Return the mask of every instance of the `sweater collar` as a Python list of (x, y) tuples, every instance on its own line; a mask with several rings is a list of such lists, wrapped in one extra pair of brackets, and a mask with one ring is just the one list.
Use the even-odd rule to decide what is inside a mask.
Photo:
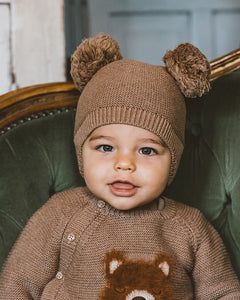
[(84, 187), (83, 190), (86, 203), (90, 205), (90, 209), (94, 209), (99, 210), (104, 214), (109, 214), (118, 216), (123, 217), (143, 217), (147, 215), (153, 215), (161, 216), (166, 219), (175, 217), (176, 212), (176, 206), (175, 201), (162, 196), (158, 199), (157, 199), (152, 202), (140, 207), (129, 210), (119, 210), (113, 207), (106, 202), (101, 199), (97, 197), (86, 187)]

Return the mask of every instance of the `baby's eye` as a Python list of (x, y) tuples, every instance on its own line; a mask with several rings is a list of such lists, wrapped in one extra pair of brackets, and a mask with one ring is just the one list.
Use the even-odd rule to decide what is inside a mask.
[(148, 147), (143, 147), (145, 148), (142, 148), (139, 150), (140, 154), (147, 155), (153, 155), (158, 153), (152, 148)]
[(113, 151), (113, 147), (109, 145), (101, 145), (97, 147), (97, 149), (103, 152), (109, 152)]

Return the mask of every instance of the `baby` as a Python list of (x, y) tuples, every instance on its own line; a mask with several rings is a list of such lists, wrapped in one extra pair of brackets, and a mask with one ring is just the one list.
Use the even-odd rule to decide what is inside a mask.
[(123, 60), (117, 43), (108, 35), (100, 34), (96, 38), (85, 39), (73, 54), (71, 74), (77, 87), (81, 92), (76, 114), (74, 139), (80, 172), (84, 177), (87, 187), (81, 187), (55, 195), (31, 218), (14, 247), (5, 265), (0, 281), (0, 300), (31, 299), (57, 299), (61, 300), (74, 299), (144, 300), (173, 299), (240, 299), (240, 288), (238, 280), (233, 271), (223, 244), (218, 234), (198, 210), (176, 202), (163, 196), (163, 191), (174, 179), (183, 150), (185, 119), (186, 111), (184, 97), (199, 97), (210, 89), (209, 80), (210, 68), (206, 58), (198, 49), (189, 44), (182, 44), (164, 56), (165, 68), (131, 60)]

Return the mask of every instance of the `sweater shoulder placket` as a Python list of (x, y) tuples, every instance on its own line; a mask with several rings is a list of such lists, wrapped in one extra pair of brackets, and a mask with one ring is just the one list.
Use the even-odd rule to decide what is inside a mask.
[(105, 219), (107, 214), (102, 214), (101, 208), (96, 205), (95, 210), (92, 205), (86, 204), (85, 206), (77, 210), (71, 217), (65, 227), (62, 238), (61, 245), (59, 265), (59, 269), (62, 274), (66, 274), (71, 263), (73, 255), (76, 249), (80, 250), (85, 247), (90, 237)]

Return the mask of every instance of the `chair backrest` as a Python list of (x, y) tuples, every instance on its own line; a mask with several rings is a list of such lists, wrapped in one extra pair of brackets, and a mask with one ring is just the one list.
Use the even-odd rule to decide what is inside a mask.
[[(55, 83), (29, 87), (12, 92), (0, 97), (0, 224), (0, 268), (3, 263), (17, 237), (33, 213), (40, 207), (55, 193), (82, 185), (84, 181), (79, 174), (73, 142), (73, 132), (76, 102), (79, 96), (72, 83)], [(220, 233), (229, 251), (234, 266), (240, 278), (240, 230), (239, 226), (240, 212), (240, 158), (238, 153), (240, 149), (240, 71), (231, 72), (240, 67), (239, 57), (240, 50), (212, 62), (212, 79), (220, 78), (214, 81), (212, 91), (201, 101), (187, 100), (186, 145), (177, 176), (171, 186), (166, 191), (166, 195), (172, 197), (177, 200), (199, 208)], [(224, 77), (222, 73), (231, 73)]]

